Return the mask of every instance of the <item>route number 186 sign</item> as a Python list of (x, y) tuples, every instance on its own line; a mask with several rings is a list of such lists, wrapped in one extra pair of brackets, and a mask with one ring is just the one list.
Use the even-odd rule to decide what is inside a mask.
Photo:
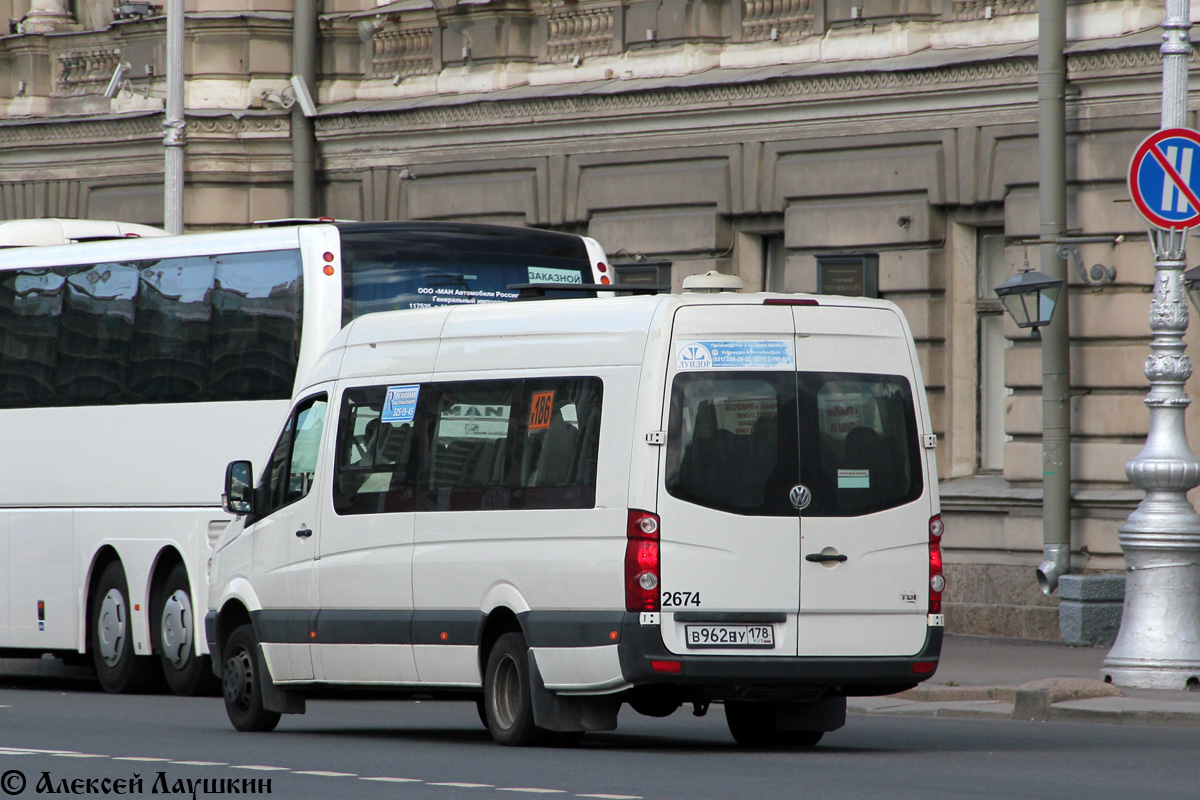
[(1154, 226), (1165, 229), (1182, 230), (1200, 225), (1200, 133), (1186, 128), (1173, 128), (1159, 131), (1146, 138), (1136, 150), (1130, 165), (1128, 180), (1131, 196), (1140, 213)]

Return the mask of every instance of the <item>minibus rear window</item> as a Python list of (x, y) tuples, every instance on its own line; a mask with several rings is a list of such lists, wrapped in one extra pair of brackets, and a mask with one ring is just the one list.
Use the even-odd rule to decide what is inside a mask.
[(743, 515), (784, 516), (797, 514), (787, 498), (792, 487), (800, 482), (809, 488), (812, 499), (803, 516), (854, 516), (872, 513), (913, 501), (924, 492), (912, 390), (905, 377), (840, 373), (726, 372), (706, 371), (677, 375), (672, 390), (667, 449), (666, 489), (672, 496), (703, 506)]

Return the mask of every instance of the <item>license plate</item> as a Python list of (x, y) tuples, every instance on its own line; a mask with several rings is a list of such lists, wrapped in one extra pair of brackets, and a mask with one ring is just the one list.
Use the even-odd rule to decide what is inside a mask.
[(685, 625), (685, 643), (688, 648), (765, 648), (774, 647), (774, 630), (772, 625)]

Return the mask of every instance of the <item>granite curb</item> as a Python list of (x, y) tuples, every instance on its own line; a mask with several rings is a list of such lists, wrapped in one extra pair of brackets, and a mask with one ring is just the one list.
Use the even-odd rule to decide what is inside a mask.
[(1073, 677), (1040, 679), (1015, 686), (970, 686), (926, 685), (891, 696), (848, 699), (848, 711), (852, 713), (892, 716), (918, 716), (967, 719), (1008, 719), (1020, 721), (1054, 721), (1138, 725), (1200, 726), (1200, 698), (1195, 693), (1183, 691), (1137, 691), (1131, 694), (1105, 682)]

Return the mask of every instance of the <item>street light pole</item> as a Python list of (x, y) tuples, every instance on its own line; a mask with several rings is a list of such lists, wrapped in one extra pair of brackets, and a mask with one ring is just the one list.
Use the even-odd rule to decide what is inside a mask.
[[(1156, 271), (1149, 323), (1153, 336), (1145, 370), (1151, 389), (1145, 400), (1150, 416), (1146, 445), (1125, 467), (1129, 481), (1146, 492), (1144, 499), (1118, 531), (1126, 562), (1125, 606), (1120, 631), (1101, 673), (1115, 684), (1129, 687), (1175, 689), (1200, 687), (1200, 517), (1186, 497), (1187, 491), (1200, 484), (1200, 462), (1188, 447), (1183, 417), (1190, 402), (1184, 387), (1192, 371), (1183, 340), (1189, 319), (1184, 281), (1186, 230), (1157, 228), (1150, 231)], [(1190, 0), (1167, 0), (1163, 32), (1162, 129), (1185, 127), (1188, 62), (1192, 49), (1190, 42)]]
[(186, 139), (185, 135), (184, 58), (184, 0), (167, 0), (167, 91), (164, 126), (165, 163), (164, 168), (164, 228), (171, 234), (182, 234), (184, 229), (184, 176)]

